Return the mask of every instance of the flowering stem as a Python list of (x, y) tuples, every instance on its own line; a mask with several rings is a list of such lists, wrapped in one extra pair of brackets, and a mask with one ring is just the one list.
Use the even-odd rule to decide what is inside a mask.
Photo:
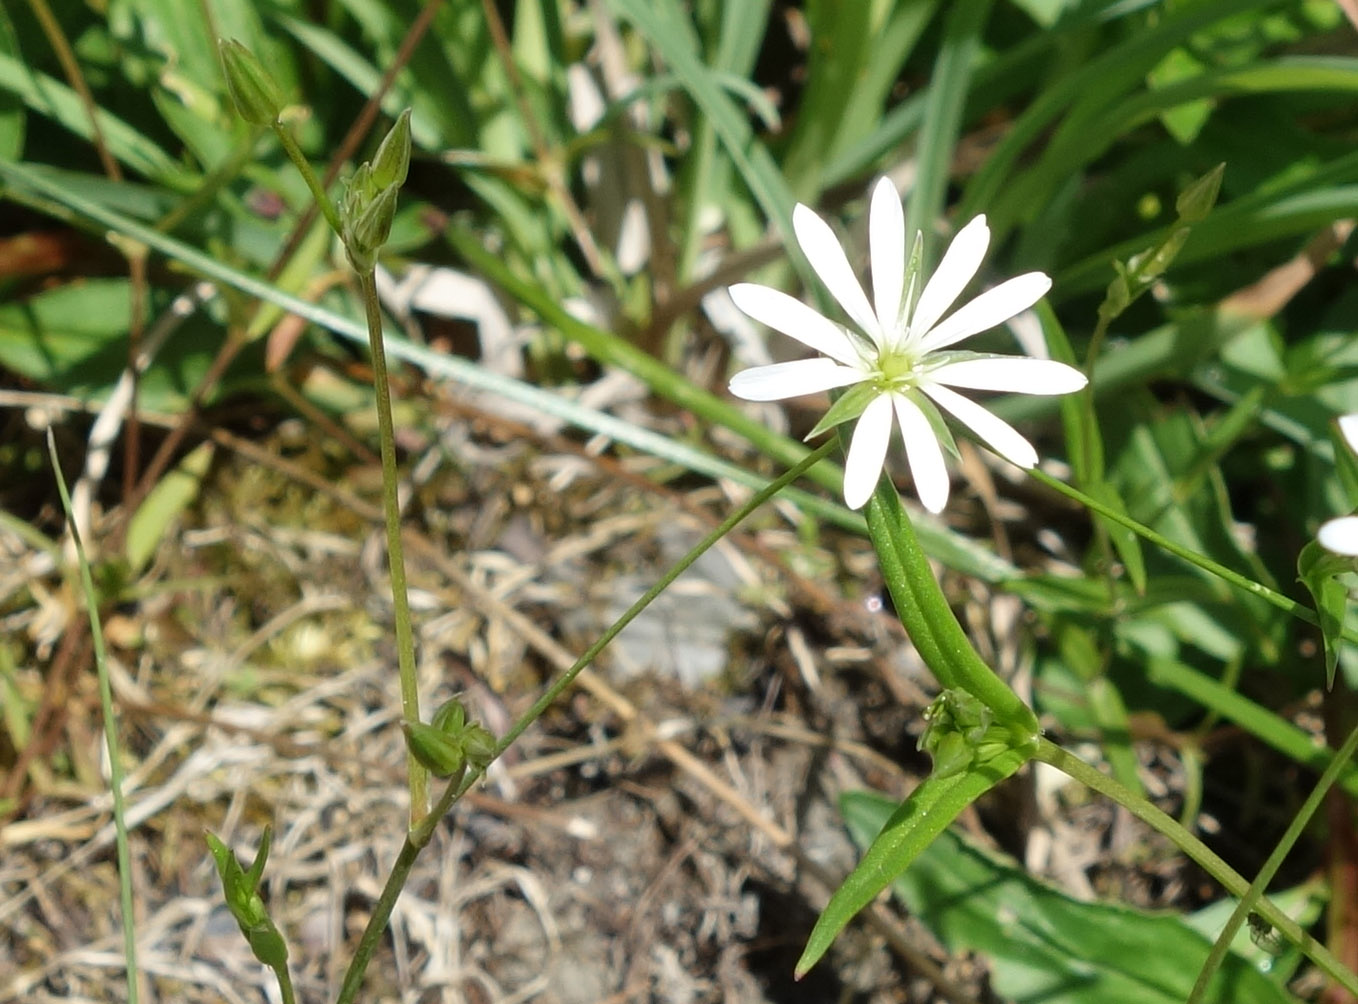
[(963, 689), (989, 707), (999, 721), (1029, 739), (1039, 732), (1035, 714), (1019, 697), (978, 655), (953, 613), (918, 542), (912, 526), (893, 487), (883, 479), (866, 505), (867, 528), (877, 553), (881, 569), (899, 618), (919, 653), (944, 689)]
[[(1030, 477), (1088, 508), (1109, 520), (1129, 529), (1151, 543), (1195, 566), (1265, 601), (1296, 618), (1314, 626), (1319, 626), (1319, 619), (1314, 610), (1191, 549), (1183, 546), (1113, 508), (1102, 503), (1076, 488), (1036, 468), (1028, 471)], [(1345, 626), (1342, 637), (1350, 641), (1358, 642), (1358, 630)]]
[(276, 120), (272, 125), (273, 130), (285, 153), (301, 175), (327, 222), (337, 236), (342, 236), (342, 225), (337, 206), (330, 197), (285, 124)]
[(1293, 818), (1286, 831), (1241, 899), (1217, 938), (1205, 962), (1186, 1004), (1199, 1004), (1204, 998), (1211, 979), (1224, 960), (1236, 933), (1254, 909), (1290, 851), (1300, 837), (1332, 785), (1358, 749), (1358, 728), (1354, 728), (1343, 744), (1335, 753), (1315, 787)]
[(94, 654), (110, 777), (123, 932), (128, 1001), (137, 1004), (139, 997), (131, 864), (124, 796), (124, 778), (109, 671), (99, 609), (99, 598), (72, 508), (69, 492), (60, 466), (53, 431), (48, 427), (47, 442), (50, 460), (75, 550)]
[[(406, 574), (401, 536), (401, 518), (390, 388), (384, 350), (381, 315), (373, 272), (369, 270), (358, 274), (368, 330), (376, 398), (382, 471), (384, 512), (392, 591), (395, 629), (403, 720), (413, 724), (420, 723), (418, 688), (412, 622), (408, 598)], [(408, 750), (407, 759), (411, 826), (417, 825), (426, 814), (428, 801), (427, 771)]]
[[(837, 445), (833, 437), (778, 478), (771, 482), (728, 516), (677, 562), (594, 642), (569, 669), (563, 672), (497, 743), (489, 762), (494, 762), (573, 682), (576, 678), (629, 623), (703, 554), (751, 513), (805, 473)], [(368, 964), (386, 927), (395, 904), (420, 852), (429, 842), (439, 821), (485, 774), (487, 767), (468, 770), (449, 779), (433, 809), (412, 824), (346, 972), (336, 1004), (353, 1004)]]
[[(1093, 790), (1114, 800), (1164, 835), (1212, 876), (1233, 896), (1242, 897), (1250, 893), (1250, 884), (1205, 844), (1171, 817), (1145, 798), (1134, 793), (1110, 776), (1103, 773), (1045, 738), (1038, 739), (1035, 758), (1052, 766)], [(1352, 993), (1358, 994), (1358, 977), (1332, 955), (1324, 945), (1314, 939), (1290, 917), (1265, 897), (1259, 896), (1254, 910), (1291, 942), (1298, 946), (1313, 962)]]

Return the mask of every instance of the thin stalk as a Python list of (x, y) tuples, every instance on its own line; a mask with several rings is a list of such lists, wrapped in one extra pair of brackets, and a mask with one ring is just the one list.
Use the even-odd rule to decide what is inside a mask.
[[(494, 762), (574, 681), (577, 677), (628, 624), (704, 553), (754, 511), (824, 458), (838, 443), (833, 437), (796, 465), (755, 494), (743, 505), (736, 509), (677, 562), (594, 642), (569, 669), (563, 672), (497, 743), (490, 762)], [(396, 902), (420, 852), (429, 842), (438, 823), (457, 802), (484, 776), (486, 767), (450, 779), (432, 811), (411, 827), (375, 906), (345, 975), (336, 1004), (353, 1004), (359, 991), (366, 968), (385, 930)]]
[(1313, 790), (1305, 801), (1220, 932), (1205, 962), (1186, 1004), (1198, 1004), (1203, 1000), (1209, 982), (1226, 957), (1236, 933), (1254, 908), (1343, 768), (1358, 750), (1358, 728), (1355, 728), (1335, 754)]
[[(1030, 477), (1115, 523), (1131, 530), (1147, 541), (1242, 590), (1258, 597), (1286, 613), (1313, 626), (1319, 626), (1319, 619), (1314, 610), (1201, 554), (1179, 544), (1137, 521), (1100, 502), (1076, 488), (1038, 469), (1028, 470)], [(1342, 634), (1346, 640), (1358, 642), (1358, 629), (1345, 627)]]
[[(381, 312), (373, 273), (369, 271), (358, 275), (368, 330), (378, 417), (383, 489), (383, 504), (391, 581), (403, 720), (413, 724), (420, 723), (418, 686), (413, 633), (401, 532), (401, 515), (390, 388), (383, 341)], [(407, 758), (411, 827), (417, 825), (426, 813), (428, 805), (428, 772), (408, 749)]]
[[(1093, 790), (1114, 800), (1164, 835), (1205, 870), (1232, 895), (1242, 898), (1250, 892), (1250, 884), (1198, 838), (1145, 798), (1134, 793), (1110, 776), (1105, 774), (1043, 737), (1038, 742), (1035, 758), (1054, 767)], [(1315, 940), (1290, 917), (1265, 897), (1259, 896), (1254, 910), (1298, 947), (1318, 966), (1352, 993), (1358, 996), (1358, 977), (1334, 957), (1323, 944)]]
[(327, 222), (337, 236), (342, 236), (342, 224), (337, 207), (326, 191), (320, 179), (314, 171), (288, 129), (281, 121), (275, 121), (272, 127), (285, 153), (301, 175)]
[(278, 983), (282, 1004), (296, 1004), (296, 996), (287, 966), (286, 964), (273, 970)]
[(112, 695), (99, 608), (99, 600), (81, 538), (73, 516), (69, 493), (60, 465), (53, 434), (50, 426), (47, 433), (49, 454), (59, 492), (75, 548), (82, 589), (87, 609), (96, 666), (105, 739), (110, 765), (110, 780), (116, 841), (128, 998), (130, 1004), (135, 1004), (139, 1001), (130, 856), (123, 795), (124, 778), (116, 729)]

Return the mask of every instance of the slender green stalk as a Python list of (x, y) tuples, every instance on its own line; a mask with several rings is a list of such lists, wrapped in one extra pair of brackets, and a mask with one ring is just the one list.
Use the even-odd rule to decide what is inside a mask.
[(1335, 754), (1313, 790), (1301, 807), (1277, 845), (1242, 897), (1217, 938), (1200, 973), (1186, 1004), (1199, 1004), (1204, 998), (1208, 984), (1226, 957), (1236, 933), (1253, 910), (1285, 859), (1344, 767), (1358, 751), (1358, 728), (1355, 728)]
[(282, 1004), (296, 1004), (296, 998), (287, 965), (273, 969), (279, 986)]
[(47, 435), (50, 460), (76, 552), (93, 645), (105, 738), (110, 765), (110, 780), (116, 841), (128, 995), (129, 1004), (137, 1004), (139, 999), (130, 857), (123, 794), (124, 778), (99, 608), (99, 600), (81, 538), (72, 514), (72, 506), (68, 490), (60, 465), (53, 434), (49, 427)]
[[(383, 489), (383, 503), (394, 610), (394, 617), (403, 720), (412, 723), (420, 723), (418, 685), (412, 624), (401, 533), (401, 516), (390, 388), (383, 341), (381, 313), (373, 272), (359, 273), (360, 287), (368, 330), (378, 417)], [(426, 813), (428, 805), (428, 773), (409, 750), (407, 757), (411, 826), (418, 824)]]
[[(1179, 544), (1137, 521), (1100, 502), (1076, 488), (1049, 475), (1039, 469), (1033, 469), (1027, 472), (1030, 477), (1110, 520), (1133, 531), (1147, 541), (1242, 590), (1258, 597), (1286, 613), (1313, 626), (1319, 626), (1319, 619), (1314, 610), (1205, 556)], [(1358, 643), (1358, 629), (1344, 627), (1343, 638)]]
[[(830, 439), (735, 510), (676, 563), (596, 640), (569, 669), (564, 671), (498, 742), (491, 758), (492, 763), (573, 683), (576, 678), (625, 627), (704, 553), (754, 511), (824, 458), (837, 444), (837, 439)], [(366, 968), (386, 928), (392, 911), (419, 853), (428, 843), (439, 821), (485, 774), (484, 767), (450, 779), (432, 811), (411, 827), (371, 915), (343, 981), (336, 1004), (353, 1004), (359, 991)]]
[[(1204, 843), (1144, 797), (1138, 796), (1114, 779), (1044, 738), (1038, 741), (1035, 758), (1054, 767), (1093, 790), (1114, 800), (1167, 837), (1222, 885), (1232, 896), (1243, 897), (1250, 892), (1250, 884)], [(1259, 895), (1254, 910), (1304, 952), (1315, 964), (1352, 993), (1358, 994), (1358, 977), (1331, 954), (1326, 947), (1308, 934), (1290, 917), (1265, 897)]]
[(273, 130), (285, 152), (304, 180), (317, 204), (331, 228), (337, 236), (342, 236), (342, 225), (337, 206), (330, 197), (285, 124), (276, 120), (273, 124)]

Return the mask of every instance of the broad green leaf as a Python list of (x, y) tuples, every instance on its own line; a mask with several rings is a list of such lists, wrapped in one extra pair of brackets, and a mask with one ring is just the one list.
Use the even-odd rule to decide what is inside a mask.
[(212, 442), (204, 442), (192, 451), (154, 486), (129, 520), (125, 544), (125, 552), (132, 576), (136, 576), (143, 570), (176, 520), (197, 497), (215, 451)]
[[(126, 367), (130, 296), (127, 279), (96, 279), (54, 287), (22, 301), (0, 305), (0, 364), (50, 389), (101, 399)], [(141, 406), (154, 411), (175, 411), (182, 408), (196, 382), (206, 370), (222, 333), (199, 315), (185, 320), (173, 339), (158, 354), (139, 385)]]
[[(0, 91), (14, 95), (36, 114), (48, 117), (69, 131), (88, 141), (91, 136), (89, 119), (79, 99), (67, 85), (35, 71), (11, 55), (0, 52)], [(197, 179), (187, 173), (161, 148), (145, 135), (101, 108), (97, 114), (103, 139), (112, 155), (129, 169), (178, 191), (190, 191), (197, 185)]]
[(871, 843), (857, 867), (833, 895), (816, 924), (796, 968), (797, 975), (805, 974), (825, 953), (847, 922), (906, 870), (967, 806), (1027, 762), (1028, 755), (1010, 750), (987, 763), (942, 779), (931, 776), (920, 783), (905, 801), (896, 807), (886, 807), (862, 845)]
[[(937, 935), (950, 952), (978, 951), (989, 964), (993, 988), (1001, 998), (1050, 1004), (1108, 1004), (1115, 1001), (1142, 1004), (1183, 1004), (1211, 942), (1177, 914), (1144, 912), (1127, 906), (1079, 901), (1026, 874), (1014, 864), (976, 846), (954, 831), (946, 831), (918, 856), (911, 868), (899, 875), (892, 886), (907, 908)], [(1239, 956), (1229, 956), (1207, 999), (1242, 1004), (1291, 1004), (1293, 997)], [(889, 800), (867, 793), (850, 793), (841, 798), (842, 810), (856, 841), (864, 845), (893, 808)]]

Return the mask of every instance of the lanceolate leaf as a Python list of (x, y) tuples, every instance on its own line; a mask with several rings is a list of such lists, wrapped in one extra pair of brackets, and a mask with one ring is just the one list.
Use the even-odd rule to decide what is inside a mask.
[[(1060, 1004), (1103, 1004), (1133, 1000), (1141, 1004), (1179, 1004), (1186, 999), (1210, 941), (1179, 916), (1144, 912), (1119, 905), (1078, 901), (1024, 873), (1020, 868), (970, 844), (959, 833), (944, 832), (895, 883), (895, 890), (915, 916), (925, 922), (950, 950), (983, 952), (995, 992), (1004, 999)], [(1293, 1000), (1282, 987), (1238, 956), (1230, 956), (1205, 999), (1236, 1004), (1281, 1004)], [(864, 844), (891, 809), (890, 800), (868, 793), (852, 793), (842, 797), (842, 810), (855, 839)]]
[(798, 977), (807, 972), (824, 954), (843, 927), (884, 888), (905, 870), (965, 808), (997, 783), (1015, 772), (1028, 758), (1028, 753), (1012, 750), (965, 772), (940, 779), (934, 776), (925, 779), (888, 818), (857, 867), (835, 893), (818, 920), (796, 969)]

